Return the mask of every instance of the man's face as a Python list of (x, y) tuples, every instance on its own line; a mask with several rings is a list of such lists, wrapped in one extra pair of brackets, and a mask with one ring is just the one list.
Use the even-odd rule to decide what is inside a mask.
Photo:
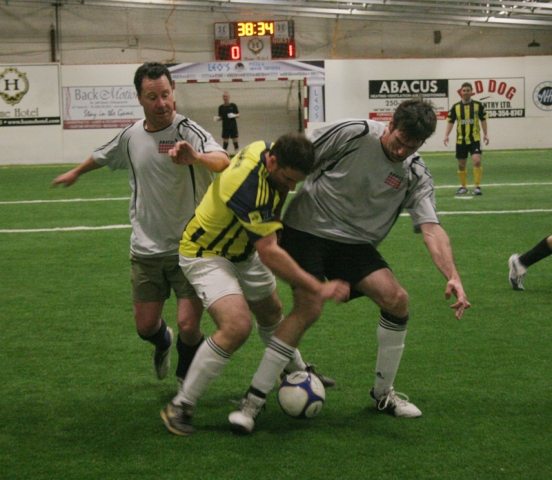
[(288, 167), (279, 167), (275, 156), (267, 155), (267, 169), (269, 173), (269, 177), (277, 189), (281, 193), (286, 193), (295, 189), (297, 184), (305, 179), (307, 177), (301, 172)]
[(225, 104), (228, 104), (230, 100), (230, 95), (228, 93), (224, 93), (223, 96), (223, 100)]
[(142, 91), (138, 98), (140, 103), (144, 110), (147, 128), (154, 131), (160, 130), (166, 127), (172, 123), (175, 114), (174, 107), (174, 93), (171, 85), (167, 77), (164, 75), (159, 78), (154, 80), (145, 77), (142, 81)]
[(461, 96), (462, 100), (464, 103), (468, 103), (471, 101), (472, 93), (472, 89), (469, 87), (466, 86), (461, 88)]
[(392, 122), (389, 125), (389, 134), (382, 136), (382, 145), (389, 158), (393, 161), (398, 163), (403, 161), (413, 154), (423, 145), (423, 141), (409, 140), (404, 132), (398, 129), (394, 128)]

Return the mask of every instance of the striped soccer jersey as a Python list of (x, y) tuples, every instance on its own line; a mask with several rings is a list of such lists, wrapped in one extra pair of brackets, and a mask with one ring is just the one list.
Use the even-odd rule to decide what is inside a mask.
[(289, 205), (284, 216), (284, 223), (296, 229), (324, 238), (350, 244), (368, 243), (377, 246), (387, 235), (403, 209), (409, 212), (417, 233), (422, 223), (439, 223), (436, 211), (432, 178), (420, 156), (416, 153), (399, 163), (389, 160), (383, 150), (380, 139), (386, 126), (376, 121), (360, 119), (346, 119), (313, 131), (311, 138), (315, 146), (315, 167)]
[(269, 180), (265, 157), (268, 145), (264, 142), (260, 141), (251, 144), (239, 152), (232, 160), (229, 167), (218, 176), (210, 187), (184, 232), (180, 246), (180, 252), (183, 256), (192, 257), (221, 256), (234, 262), (245, 261), (253, 252), (256, 241), (282, 228), (282, 224), (275, 219), (279, 204), (282, 197)]
[(472, 99), (467, 105), (461, 101), (454, 104), (449, 112), (447, 119), (449, 123), (457, 122), (457, 144), (470, 144), (481, 140), (480, 129), (480, 121), (487, 120), (488, 116), (484, 106), (481, 102)]
[(133, 230), (131, 237), (131, 252), (138, 256), (165, 256), (177, 254), (182, 233), (197, 206), (214, 178), (214, 174), (202, 165), (175, 165), (167, 152), (178, 141), (184, 140), (191, 144), (196, 151), (203, 153), (223, 150), (208, 132), (191, 120), (177, 114), (171, 125), (161, 131), (149, 132), (144, 129), (144, 119), (123, 130), (111, 142), (93, 152), (93, 158), (98, 164), (107, 165), (111, 170), (128, 169), (131, 196), (129, 215)]

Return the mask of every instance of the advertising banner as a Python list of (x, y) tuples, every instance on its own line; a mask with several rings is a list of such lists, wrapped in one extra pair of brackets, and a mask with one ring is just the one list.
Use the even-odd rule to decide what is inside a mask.
[(449, 110), (453, 104), (461, 100), (460, 94), (461, 86), (464, 82), (468, 82), (472, 84), (473, 88), (473, 94), (472, 98), (483, 103), (490, 119), (495, 118), (516, 118), (525, 117), (525, 78), (485, 78), (483, 79), (453, 79), (449, 80), (449, 89), (450, 93), (449, 104)]
[(63, 129), (85, 129), (122, 128), (132, 124), (143, 117), (143, 110), (137, 99), (137, 94), (134, 86), (105, 86), (101, 87), (63, 87)]
[(369, 118), (378, 121), (386, 122), (390, 121), (397, 106), (403, 101), (414, 97), (421, 96), (426, 99), (431, 100), (435, 107), (437, 113), (438, 119), (446, 119), (448, 110), (448, 95), (449, 89), (448, 80), (438, 79), (416, 79), (412, 80), (369, 80), (369, 103), (370, 107)]
[(0, 127), (20, 126), (57, 125), (61, 124), (60, 115), (59, 86), (59, 65), (0, 65)]

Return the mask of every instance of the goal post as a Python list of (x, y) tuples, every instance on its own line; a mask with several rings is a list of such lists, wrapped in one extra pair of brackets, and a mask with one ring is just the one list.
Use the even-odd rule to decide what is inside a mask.
[[(230, 102), (237, 105), (240, 115), (238, 119), (239, 142), (240, 148), (260, 139), (271, 143), (283, 134), (295, 131), (304, 132), (306, 122), (305, 97), (308, 90), (304, 87), (305, 79), (255, 79), (234, 81), (212, 81), (202, 82), (192, 81), (176, 83), (176, 106), (177, 112), (193, 120), (212, 134), (216, 141), (222, 144), (222, 121), (215, 122), (214, 117), (218, 115), (218, 108), (223, 102), (222, 96), (224, 92), (230, 93)], [(229, 151), (233, 153), (233, 147), (230, 141)]]

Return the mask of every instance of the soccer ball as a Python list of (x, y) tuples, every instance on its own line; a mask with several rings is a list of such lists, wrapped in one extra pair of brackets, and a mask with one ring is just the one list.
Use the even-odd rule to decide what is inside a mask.
[(311, 418), (317, 415), (320, 411), (325, 401), (325, 389), (319, 378), (306, 371), (298, 371), (290, 374), (281, 382), (278, 392), (278, 401), (284, 412), (293, 417), (302, 418)]

